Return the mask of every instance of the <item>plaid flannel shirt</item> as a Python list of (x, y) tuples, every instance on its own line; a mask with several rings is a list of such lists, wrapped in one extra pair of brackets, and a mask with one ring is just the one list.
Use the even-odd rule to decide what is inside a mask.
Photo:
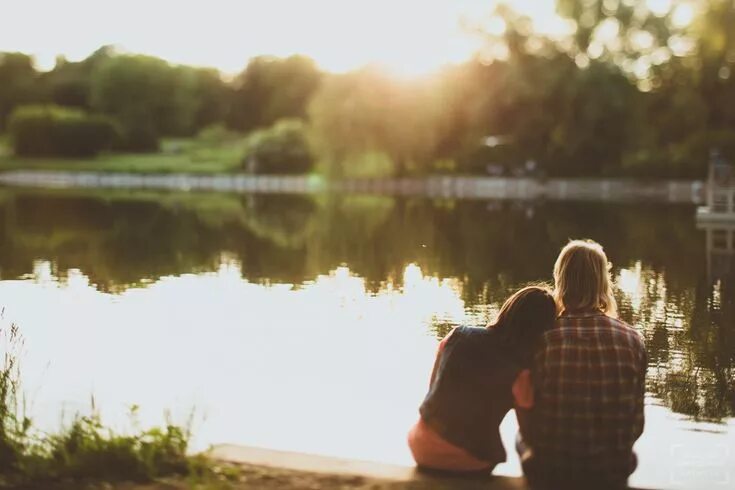
[(625, 481), (636, 465), (636, 459), (631, 447), (643, 431), (644, 419), (643, 412), (647, 358), (642, 338), (636, 331), (623, 322), (599, 313), (560, 316), (555, 328), (545, 334), (543, 347), (535, 359), (532, 375), (536, 403), (531, 413), (530, 430), (526, 442), (532, 450), (535, 466), (546, 479), (561, 478), (569, 480), (582, 480), (593, 475), (597, 479), (612, 481)]

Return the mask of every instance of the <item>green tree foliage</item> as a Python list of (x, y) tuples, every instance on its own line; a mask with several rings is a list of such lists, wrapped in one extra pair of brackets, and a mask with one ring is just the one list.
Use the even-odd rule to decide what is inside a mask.
[(708, 0), (708, 7), (691, 27), (690, 32), (691, 36), (698, 40), (697, 47), (696, 63), (693, 68), (700, 68), (700, 89), (708, 103), (709, 113), (709, 124), (712, 129), (735, 129), (735, 5), (732, 1), (720, 0)]
[[(529, 21), (506, 7), (497, 9), (495, 15), (505, 21), (506, 29), (502, 36), (488, 36), (488, 48), (505, 47), (505, 52), (493, 59), (486, 70), (491, 73), (480, 105), (485, 115), (471, 125), (490, 134), (502, 134), (512, 143), (502, 153), (500, 160), (513, 163), (532, 158), (551, 175), (631, 175), (667, 177), (703, 177), (710, 148), (719, 147), (731, 158), (735, 158), (733, 107), (735, 91), (730, 74), (735, 58), (733, 43), (735, 28), (735, 4), (720, 0), (693, 3), (686, 0), (674, 1), (669, 11), (651, 11), (645, 3), (604, 0), (558, 0), (558, 12), (568, 18), (573, 26), (573, 36), (556, 38), (538, 35), (529, 28)], [(693, 9), (694, 22), (690, 25), (677, 19), (686, 9)], [(475, 151), (485, 162), (493, 158), (488, 151)], [(480, 166), (470, 158), (465, 168), (477, 170)]]
[(104, 116), (87, 114), (80, 110), (53, 106), (21, 106), (14, 111), (9, 122), (9, 132), (15, 153), (20, 156), (91, 157), (110, 147), (117, 136), (116, 127), (110, 119)]
[(273, 174), (306, 173), (312, 168), (313, 158), (306, 135), (306, 127), (303, 121), (296, 119), (285, 119), (279, 121), (269, 128), (254, 131), (247, 138), (242, 167), (247, 171), (252, 173)]
[(293, 117), (304, 118), (309, 100), (319, 85), (322, 75), (315, 63), (310, 58), (296, 55), (286, 58), (279, 58), (264, 56), (253, 58), (244, 70), (235, 80), (228, 119), (228, 125), (234, 129), (245, 131), (268, 126), (280, 119)]
[(201, 68), (191, 69), (191, 75), (193, 78), (193, 96), (196, 102), (196, 109), (194, 115), (193, 126), (193, 130), (200, 130), (215, 124), (222, 124), (225, 120), (229, 107), (232, 91), (231, 87), (223, 80), (219, 71), (215, 69)]
[(37, 74), (29, 57), (18, 54), (0, 54), (0, 131), (14, 106), (32, 103), (69, 106), (109, 115), (119, 122), (122, 132), (119, 149), (156, 150), (160, 136), (189, 136), (208, 126), (225, 123), (229, 129), (248, 132), (270, 127), (284, 117), (306, 120), (318, 163), (328, 175), (362, 177), (448, 171), (483, 174), (493, 165), (515, 173), (532, 159), (544, 174), (584, 176), (616, 175), (703, 178), (711, 149), (718, 148), (730, 159), (735, 161), (735, 4), (730, 0), (672, 0), (668, 3), (625, 0), (557, 0), (557, 10), (570, 28), (566, 34), (544, 35), (534, 30), (531, 20), (502, 4), (490, 13), (505, 26), (504, 32), (491, 35), (480, 25), (476, 30), (488, 40), (474, 59), (423, 79), (398, 80), (370, 67), (343, 75), (323, 75), (312, 60), (303, 56), (254, 58), (233, 82), (225, 82), (216, 70), (176, 66), (148, 56), (121, 55), (106, 46), (79, 63), (60, 59), (52, 72)]
[(38, 75), (33, 65), (32, 57), (19, 53), (0, 53), (0, 133), (4, 130), (8, 118), (16, 106), (33, 102), (37, 99), (37, 81)]
[[(680, 177), (700, 177), (704, 175), (711, 148), (719, 148), (731, 161), (735, 159), (735, 79), (732, 75), (735, 64), (735, 3), (719, 0), (710, 0), (700, 3), (674, 2), (675, 8), (664, 17), (668, 21), (664, 46), (642, 57), (645, 62), (650, 62), (649, 70), (637, 76), (638, 83), (646, 93), (644, 99), (644, 124), (640, 129), (637, 151), (630, 154), (624, 161), (626, 172), (651, 176), (670, 175)], [(697, 14), (690, 25), (676, 27), (670, 19), (682, 5), (695, 5)], [(663, 53), (661, 60), (654, 59), (656, 53)]]
[(388, 160), (388, 173), (401, 175), (411, 170), (417, 170), (434, 155), (440, 135), (437, 113), (439, 109), (433, 83), (418, 84), (394, 79), (376, 70), (366, 69), (357, 72), (329, 77), (315, 95), (310, 107), (309, 114), (318, 155), (326, 173), (336, 176), (351, 176), (361, 174), (350, 166), (363, 165), (371, 161), (362, 157), (373, 154), (372, 163)]
[(54, 69), (41, 75), (41, 81), (46, 100), (56, 105), (82, 108), (87, 110), (91, 108), (90, 94), (91, 88), (91, 76), (95, 69), (103, 62), (114, 56), (114, 49), (109, 46), (103, 46), (97, 50), (85, 59), (79, 62), (71, 62), (62, 57), (58, 58)]
[(189, 68), (172, 66), (160, 59), (141, 55), (118, 55), (110, 58), (101, 63), (91, 76), (91, 104), (94, 109), (117, 119), (121, 126), (122, 134), (121, 147), (128, 150), (144, 151), (157, 149), (159, 136), (191, 134), (195, 129), (195, 123), (199, 106), (196, 94), (197, 88), (197, 72)]

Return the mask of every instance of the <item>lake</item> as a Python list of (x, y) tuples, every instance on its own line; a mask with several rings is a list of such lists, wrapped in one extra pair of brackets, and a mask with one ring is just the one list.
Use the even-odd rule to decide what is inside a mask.
[[(42, 427), (52, 428), (75, 413), (99, 408), (104, 420), (119, 428), (161, 423), (166, 412), (176, 423), (192, 419), (197, 450), (214, 443), (235, 443), (372, 460), (411, 464), (404, 438), (425, 392), (438, 341), (457, 324), (488, 324), (510, 292), (530, 282), (549, 281), (556, 254), (570, 237), (600, 240), (611, 259), (621, 317), (643, 333), (649, 356), (646, 430), (637, 447), (641, 464), (631, 483), (679, 488), (727, 488), (735, 479), (735, 282), (732, 231), (698, 229), (693, 204), (457, 200), (336, 195), (253, 195), (117, 190), (0, 190), (0, 303), (5, 307), (3, 325), (16, 322), (25, 337), (24, 384), (32, 414)], [(517, 426), (511, 412), (502, 425), (509, 459), (497, 472), (520, 474), (511, 443)], [(129, 413), (132, 405), (140, 406), (132, 422)]]

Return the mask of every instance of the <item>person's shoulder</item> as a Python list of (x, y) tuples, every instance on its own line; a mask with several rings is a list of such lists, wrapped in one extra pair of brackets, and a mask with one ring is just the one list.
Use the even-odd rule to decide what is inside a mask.
[(597, 334), (602, 339), (607, 339), (604, 343), (615, 345), (619, 348), (628, 349), (644, 357), (646, 351), (643, 337), (641, 333), (623, 320), (619, 318), (606, 315), (601, 315), (595, 318), (595, 325)]
[(572, 315), (559, 317), (555, 323), (554, 328), (544, 333), (544, 340), (551, 341), (581, 335), (587, 335), (595, 332), (602, 328), (607, 332), (612, 332), (614, 335), (627, 337), (642, 342), (642, 338), (639, 332), (621, 319), (600, 313), (596, 315), (576, 316)]
[(486, 329), (480, 327), (464, 326), (456, 326), (447, 334), (444, 337), (440, 342), (439, 348), (442, 349), (446, 344), (451, 343), (457, 342), (459, 339), (475, 335), (479, 333), (483, 333)]
[(630, 337), (642, 341), (642, 337), (638, 330), (619, 318), (603, 315), (604, 321), (610, 325), (615, 331), (621, 335)]
[(486, 336), (493, 330), (488, 328), (483, 327), (471, 326), (459, 326), (454, 328), (452, 335), (456, 337), (482, 336)]

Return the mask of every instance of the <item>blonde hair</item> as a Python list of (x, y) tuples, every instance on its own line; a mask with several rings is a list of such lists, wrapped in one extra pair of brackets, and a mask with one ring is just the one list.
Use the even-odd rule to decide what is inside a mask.
[(617, 316), (617, 305), (613, 295), (613, 289), (610, 273), (611, 265), (601, 245), (591, 240), (572, 240), (561, 250), (554, 267), (555, 290), (554, 294), (559, 307), (562, 313), (599, 311), (613, 317)]

